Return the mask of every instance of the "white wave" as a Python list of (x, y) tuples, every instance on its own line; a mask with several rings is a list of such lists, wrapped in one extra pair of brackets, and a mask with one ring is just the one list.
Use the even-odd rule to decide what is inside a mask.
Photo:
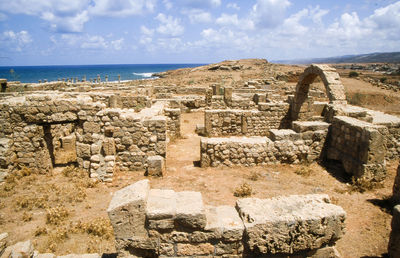
[(133, 73), (135, 72), (131, 73), (138, 76), (141, 76), (145, 78), (150, 78), (154, 76), (151, 76), (155, 73)]

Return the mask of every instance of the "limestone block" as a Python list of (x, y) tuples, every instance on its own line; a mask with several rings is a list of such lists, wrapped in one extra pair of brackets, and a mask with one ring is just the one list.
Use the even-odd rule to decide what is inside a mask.
[(84, 158), (90, 158), (91, 156), (90, 146), (89, 144), (77, 143), (76, 144), (76, 151), (77, 157)]
[(102, 145), (103, 151), (106, 156), (111, 155), (115, 155), (116, 152), (115, 141), (113, 138), (105, 138)]
[(390, 257), (394, 257), (392, 258), (400, 257), (400, 205), (396, 205), (393, 209), (393, 215), (391, 225), (392, 230), (390, 234), (388, 249), (389, 258)]
[(150, 189), (148, 197), (146, 211), (146, 216), (148, 220), (158, 220), (172, 218), (174, 217), (176, 213), (177, 201), (177, 197), (176, 193), (172, 190), (154, 189)]
[(327, 122), (315, 121), (295, 121), (292, 123), (292, 127), (295, 132), (300, 133), (308, 131), (327, 130), (330, 124), (326, 123)]
[(341, 207), (331, 204), (328, 195), (294, 195), (287, 197), (280, 197), (268, 199), (248, 198), (238, 200), (236, 205), (240, 215), (244, 222), (246, 244), (250, 251), (262, 254), (275, 254), (277, 253), (288, 254), (320, 248), (322, 246), (333, 243), (337, 240), (341, 238), (345, 230), (344, 224), (346, 213)]
[(202, 196), (200, 192), (186, 191), (176, 193), (177, 195), (176, 221), (182, 226), (190, 228), (199, 229), (203, 229), (206, 225), (206, 220), (205, 209), (203, 203)]
[(114, 230), (115, 238), (143, 237), (147, 237), (147, 232), (145, 227), (146, 213), (146, 204), (150, 188), (149, 184), (149, 180), (141, 180), (114, 193), (113, 197), (107, 210), (107, 212)]
[(243, 222), (239, 216), (239, 215), (235, 208), (231, 206), (217, 206), (219, 207), (208, 206), (206, 209), (207, 224), (205, 228), (206, 231), (212, 231), (219, 232), (224, 241), (233, 242), (242, 240), (244, 228)]
[(272, 141), (276, 141), (287, 140), (295, 141), (300, 139), (300, 135), (294, 131), (290, 129), (271, 129), (270, 132), (270, 136), (269, 136)]
[(19, 242), (11, 246), (7, 247), (3, 254), (2, 253), (2, 257), (19, 258), (29, 258), (33, 255), (34, 251), (33, 245), (32, 244), (30, 240), (28, 240), (24, 242)]
[(73, 134), (60, 138), (61, 144), (61, 148), (55, 149), (54, 152), (55, 164), (67, 164), (71, 162), (76, 162), (77, 157), (76, 144), (76, 136)]
[(163, 175), (165, 171), (164, 158), (160, 156), (156, 155), (157, 156), (151, 156), (147, 158), (147, 163), (148, 165), (146, 170), (146, 174), (149, 176), (163, 176)]
[(100, 133), (100, 125), (99, 123), (86, 121), (86, 122), (83, 123), (83, 128), (85, 133)]
[(212, 255), (214, 252), (214, 247), (213, 245), (209, 243), (193, 244), (188, 244), (178, 243), (177, 246), (177, 255), (180, 256), (184, 256), (203, 255)]

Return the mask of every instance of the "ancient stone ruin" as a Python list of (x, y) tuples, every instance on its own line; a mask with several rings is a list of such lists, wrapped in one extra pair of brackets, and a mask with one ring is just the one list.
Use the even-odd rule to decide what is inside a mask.
[(117, 252), (124, 256), (134, 255), (142, 257), (153, 257), (164, 256), (168, 257), (185, 256), (207, 256), (228, 257), (259, 257), (265, 255), (269, 257), (280, 257), (284, 255), (295, 255), (311, 257), (335, 257), (337, 252), (334, 247), (334, 243), (344, 234), (346, 213), (341, 207), (331, 204), (328, 195), (311, 195), (280, 197), (269, 199), (248, 198), (237, 200), (236, 207), (226, 206), (207, 206), (203, 203), (201, 193), (192, 191), (176, 192), (172, 190), (156, 189), (150, 189), (149, 180), (142, 180), (115, 193), (107, 211), (113, 226), (116, 239)]
[[(201, 167), (262, 166), (279, 163), (293, 164), (326, 160), (339, 161), (348, 175), (372, 181), (382, 181), (386, 175), (386, 160), (398, 158), (400, 154), (400, 118), (375, 111), (347, 104), (343, 85), (336, 70), (326, 65), (310, 65), (302, 74), (295, 89), (279, 92), (270, 89), (264, 81), (255, 81), (236, 88), (215, 84), (208, 88), (202, 87), (154, 86), (150, 85), (134, 86), (117, 83), (100, 82), (96, 84), (56, 82), (31, 85), (23, 90), (7, 86), (6, 82), (0, 81), (3, 92), (0, 103), (0, 181), (8, 174), (24, 167), (49, 172), (53, 167), (72, 164), (86, 170), (89, 176), (107, 182), (112, 182), (115, 170), (138, 171), (149, 176), (161, 176), (165, 173), (168, 142), (180, 136), (181, 113), (192, 110), (204, 110), (204, 123), (197, 126), (196, 132), (202, 136), (199, 145)], [(299, 257), (339, 257), (333, 245), (345, 232), (345, 211), (332, 203), (327, 195), (282, 196), (270, 199), (247, 198), (238, 200), (235, 206), (205, 206), (200, 192), (179, 192), (163, 189), (151, 189), (146, 179), (116, 192), (107, 210), (114, 229), (117, 250), (120, 255), (132, 255), (148, 257), (166, 256), (277, 257), (288, 256)], [(326, 92), (315, 90), (309, 86), (319, 77), (324, 84)]]

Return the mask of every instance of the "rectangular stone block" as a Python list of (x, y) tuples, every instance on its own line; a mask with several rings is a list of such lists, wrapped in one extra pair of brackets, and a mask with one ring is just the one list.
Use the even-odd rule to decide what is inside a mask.
[(213, 245), (209, 243), (204, 243), (200, 244), (177, 244), (177, 255), (180, 256), (184, 256), (203, 255), (210, 255), (214, 254), (214, 249), (215, 249)]
[(207, 224), (205, 228), (206, 231), (212, 231), (219, 232), (224, 241), (229, 242), (233, 242), (240, 241), (243, 236), (244, 227), (243, 222), (239, 216), (239, 215), (235, 208), (231, 206), (217, 206), (219, 207), (207, 206), (206, 209)]
[(246, 244), (251, 252), (256, 255), (269, 254), (292, 254), (298, 252), (317, 249), (328, 244), (332, 244), (336, 241), (341, 238), (345, 231), (345, 223), (346, 213), (341, 207), (331, 204), (328, 195), (294, 195), (287, 197), (280, 197), (268, 199), (248, 198), (238, 200), (236, 205), (240, 215), (244, 222)]
[(147, 158), (147, 167), (146, 174), (149, 176), (163, 176), (163, 175), (165, 171), (164, 158), (158, 155), (154, 156), (151, 156)]
[(292, 128), (295, 132), (299, 133), (309, 131), (326, 130), (328, 129), (330, 124), (326, 123), (327, 122), (315, 121), (294, 121), (292, 124)]
[(290, 129), (272, 129), (268, 132), (270, 132), (270, 135), (269, 136), (272, 141), (277, 141), (286, 140), (295, 141), (300, 139), (300, 135), (294, 131)]
[(181, 226), (190, 228), (199, 229), (203, 229), (206, 225), (206, 216), (201, 194), (200, 192), (187, 191), (177, 192), (176, 213), (176, 220)]
[(146, 215), (146, 204), (150, 188), (149, 184), (149, 180), (141, 180), (114, 193), (113, 197), (107, 210), (107, 212), (114, 230), (114, 234), (116, 238), (143, 237), (147, 237), (147, 231), (145, 227)]
[(148, 201), (147, 199), (146, 215), (147, 219), (152, 220), (158, 220), (172, 218), (175, 216), (177, 207), (177, 194), (173, 190), (151, 189), (149, 192)]

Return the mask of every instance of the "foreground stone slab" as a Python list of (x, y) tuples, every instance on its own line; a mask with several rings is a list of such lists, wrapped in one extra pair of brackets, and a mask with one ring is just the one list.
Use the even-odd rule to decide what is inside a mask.
[(247, 198), (238, 200), (236, 205), (240, 215), (244, 222), (246, 244), (248, 248), (252, 253), (260, 255), (265, 254), (289, 254), (316, 249), (340, 239), (344, 233), (346, 213), (341, 207), (331, 204), (328, 195), (294, 195), (287, 197), (280, 197), (269, 199)]
[(239, 216), (235, 208), (231, 206), (217, 206), (219, 207), (208, 206), (206, 210), (207, 220), (207, 225), (205, 229), (207, 231), (212, 231), (220, 233), (223, 239), (230, 242), (236, 241), (240, 241), (242, 239), (244, 228), (243, 222)]
[(206, 216), (201, 193), (192, 191), (184, 191), (182, 192), (178, 192), (177, 195), (176, 221), (182, 226), (197, 229), (203, 229), (206, 225)]
[(271, 129), (270, 132), (270, 138), (272, 141), (291, 140), (296, 140), (300, 139), (300, 135), (294, 131), (290, 129)]
[(147, 231), (145, 227), (146, 211), (146, 204), (150, 188), (149, 184), (149, 180), (141, 180), (114, 193), (113, 197), (107, 210), (107, 212), (114, 230), (114, 234), (116, 238), (127, 238), (135, 236), (140, 237), (147, 237)]
[(31, 258), (34, 253), (34, 249), (32, 244), (30, 240), (28, 240), (24, 242), (19, 242), (11, 246), (7, 247), (1, 257), (8, 258), (8, 257), (15, 258)]

